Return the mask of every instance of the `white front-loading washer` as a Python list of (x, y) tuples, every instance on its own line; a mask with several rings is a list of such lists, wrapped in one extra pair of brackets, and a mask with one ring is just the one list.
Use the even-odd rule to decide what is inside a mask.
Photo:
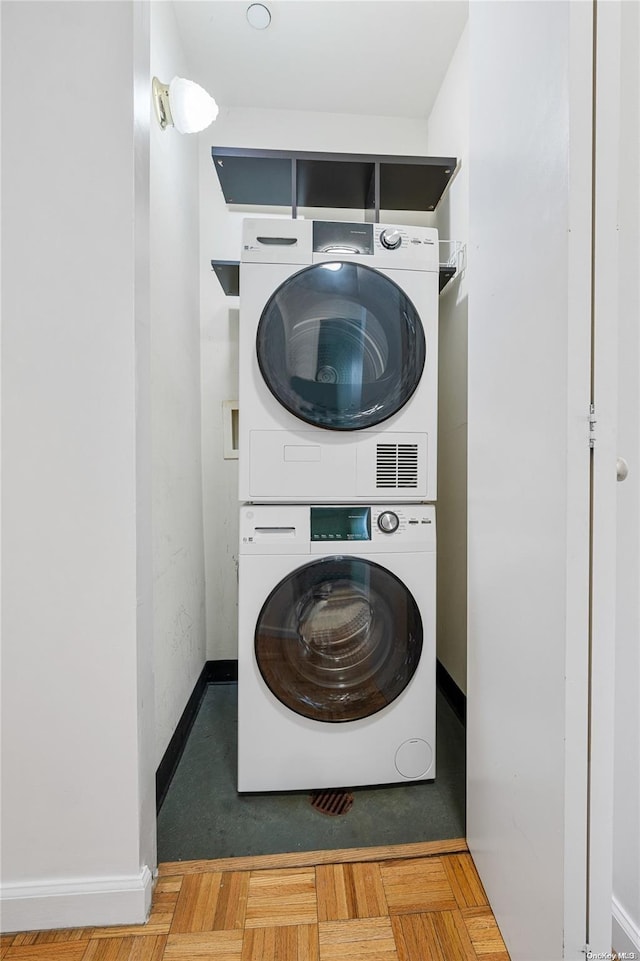
[(434, 228), (320, 221), (248, 219), (244, 221), (240, 276), (239, 392), (239, 499), (244, 502), (352, 502), (436, 500), (438, 316), (439, 267), (437, 232)]
[(435, 778), (435, 623), (436, 547), (434, 506), (426, 505), (244, 505), (240, 510), (238, 707), (238, 788), (240, 792), (310, 789), (416, 781)]

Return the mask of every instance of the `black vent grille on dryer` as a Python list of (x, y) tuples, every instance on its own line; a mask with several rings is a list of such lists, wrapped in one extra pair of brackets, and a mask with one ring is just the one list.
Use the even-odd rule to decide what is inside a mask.
[(415, 489), (418, 485), (418, 444), (377, 444), (376, 465), (376, 487), (383, 489), (391, 488), (396, 489)]

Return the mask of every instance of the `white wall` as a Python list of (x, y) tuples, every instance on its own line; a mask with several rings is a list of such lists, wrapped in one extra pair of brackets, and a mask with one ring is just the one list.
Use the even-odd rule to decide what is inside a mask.
[[(397, 118), (258, 109), (224, 109), (206, 137), (202, 136), (200, 157), (201, 235), (200, 248), (202, 327), (202, 431), (206, 578), (207, 588), (207, 655), (209, 659), (237, 658), (237, 558), (238, 542), (237, 461), (223, 460), (222, 403), (225, 399), (237, 400), (238, 354), (238, 299), (225, 297), (210, 266), (211, 259), (239, 260), (242, 218), (256, 213), (228, 210), (211, 159), (210, 146), (321, 151), (424, 155), (426, 150), (426, 124), (422, 121)], [(316, 214), (327, 219), (363, 219), (363, 211), (322, 211)], [(431, 215), (419, 214), (412, 222), (430, 222)], [(291, 216), (290, 209), (277, 208), (276, 215)]]
[[(206, 660), (200, 390), (199, 216), (198, 135), (182, 136), (172, 128), (162, 131), (154, 117), (150, 133), (151, 184), (150, 199), (152, 462), (154, 629), (156, 730), (155, 765), (159, 763)], [(151, 4), (151, 73), (167, 84), (174, 75), (190, 76), (181, 43), (172, 2)]]
[[(437, 621), (437, 656), (461, 690), (466, 693), (467, 581), (467, 280), (463, 257), (457, 276), (444, 288), (439, 300), (438, 498), (437, 509), (438, 553)], [(457, 175), (436, 211), (436, 223), (441, 239), (457, 241), (466, 246), (468, 239), (469, 199), (469, 40), (467, 27), (461, 36), (428, 121), (427, 134), (427, 153), (433, 156), (453, 155), (457, 157), (460, 165)]]
[(148, 908), (155, 855), (152, 809), (154, 789), (148, 739), (152, 714), (150, 596), (144, 561), (150, 558), (149, 528), (148, 393), (145, 386), (148, 285), (145, 239), (148, 235), (148, 99), (141, 115), (134, 114), (134, 89), (148, 83), (149, 38), (145, 7), (132, 4), (36, 2), (2, 5), (3, 509), (2, 818), (3, 925), (7, 930), (142, 921)]
[(638, 4), (622, 3), (621, 94), (622, 124), (619, 221), (620, 225), (620, 277), (618, 453), (628, 461), (630, 469), (627, 479), (618, 485), (617, 562), (617, 598), (614, 790), (614, 908), (613, 946), (619, 953), (636, 951), (640, 957), (640, 697), (640, 649), (638, 643), (640, 632), (640, 393), (638, 381), (640, 366), (640, 284), (638, 274), (640, 255), (640, 183), (638, 179), (640, 164), (640, 73), (638, 57), (640, 46), (640, 8)]

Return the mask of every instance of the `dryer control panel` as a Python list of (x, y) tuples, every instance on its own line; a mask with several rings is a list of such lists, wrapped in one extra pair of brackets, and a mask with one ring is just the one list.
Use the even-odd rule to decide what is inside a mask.
[(243, 222), (241, 259), (243, 263), (257, 263), (305, 265), (330, 261), (353, 261), (376, 267), (439, 272), (439, 255), (438, 230), (432, 227), (360, 222), (293, 220), (279, 219), (275, 220), (246, 218)]
[(400, 267), (418, 262), (425, 270), (438, 268), (439, 254), (437, 231), (430, 227), (322, 221), (313, 221), (312, 232), (312, 243), (313, 253), (338, 257), (361, 256), (374, 258), (374, 262)]

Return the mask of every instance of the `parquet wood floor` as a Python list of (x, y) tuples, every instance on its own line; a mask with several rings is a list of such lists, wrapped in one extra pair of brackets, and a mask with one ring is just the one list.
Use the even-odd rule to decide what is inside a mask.
[(30, 932), (2, 935), (0, 946), (1, 961), (257, 961), (510, 961), (473, 862), (463, 842), (449, 842), (452, 853), (446, 853), (446, 844), (408, 845), (385, 849), (357, 849), (351, 852), (323, 852), (314, 865), (312, 855), (217, 861), (181, 862), (161, 865), (149, 920), (145, 925)]

